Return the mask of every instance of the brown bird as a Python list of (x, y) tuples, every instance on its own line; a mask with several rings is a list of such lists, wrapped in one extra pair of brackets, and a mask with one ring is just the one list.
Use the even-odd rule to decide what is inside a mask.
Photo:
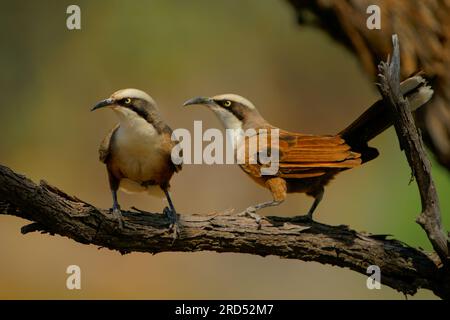
[[(279, 157), (278, 170), (275, 174), (263, 175), (261, 169), (265, 166), (259, 162), (253, 162), (249, 160), (258, 157), (254, 154), (246, 154), (245, 160), (240, 165), (241, 169), (260, 185), (271, 190), (273, 200), (249, 207), (244, 213), (256, 219), (260, 227), (260, 218), (256, 213), (259, 209), (278, 205), (286, 199), (288, 193), (305, 193), (310, 196), (314, 197), (314, 201), (305, 218), (311, 220), (314, 211), (322, 199), (324, 192), (324, 188), (333, 177), (340, 172), (360, 165), (377, 157), (379, 152), (374, 148), (367, 146), (369, 141), (392, 125), (392, 121), (388, 107), (380, 100), (373, 105), (348, 127), (336, 135), (327, 135), (321, 136), (290, 132), (279, 129), (279, 142), (278, 147)], [(256, 141), (262, 133), (259, 129), (266, 129), (269, 134), (271, 130), (278, 129), (266, 121), (251, 102), (240, 96), (233, 94), (225, 94), (212, 97), (196, 97), (185, 102), (183, 106), (194, 105), (205, 105), (215, 113), (226, 129), (235, 129), (236, 135), (235, 153), (239, 145), (248, 149), (248, 144)], [(409, 100), (411, 108), (415, 110), (429, 100), (434, 93), (421, 76), (417, 75), (402, 82), (401, 87), (402, 92)], [(256, 151), (270, 154), (273, 150), (262, 144), (258, 144)], [(251, 136), (243, 135), (248, 129), (256, 129), (255, 135)]]
[(152, 195), (166, 197), (170, 208), (165, 208), (164, 212), (170, 220), (171, 226), (175, 231), (175, 237), (178, 231), (177, 220), (177, 214), (171, 199), (169, 191), (172, 174), (181, 170), (181, 165), (175, 165), (171, 158), (171, 151), (176, 142), (171, 140), (172, 130), (161, 118), (155, 101), (145, 92), (135, 89), (123, 89), (112, 94), (110, 98), (98, 102), (91, 111), (103, 108), (112, 109), (119, 118), (119, 124), (114, 127), (104, 139), (99, 148), (100, 161), (106, 165), (113, 202), (112, 212), (119, 222), (119, 228), (123, 227), (122, 217), (117, 197), (118, 188), (130, 193), (141, 192), (147, 192)]

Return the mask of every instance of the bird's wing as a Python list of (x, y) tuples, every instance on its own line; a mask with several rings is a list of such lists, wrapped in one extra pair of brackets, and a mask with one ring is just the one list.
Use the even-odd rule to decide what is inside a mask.
[[(163, 132), (164, 138), (164, 143), (166, 143), (168, 148), (172, 151), (170, 152), (171, 158), (172, 154), (173, 148), (178, 148), (178, 146), (180, 142), (179, 140), (172, 137), (172, 129), (168, 126), (166, 125)], [(179, 149), (178, 156), (179, 154), (180, 159), (177, 159), (181, 161), (181, 162), (177, 164), (174, 163), (172, 158), (169, 161), (170, 161), (173, 167), (174, 172), (178, 172), (182, 170), (183, 153), (183, 149)]]
[[(361, 164), (360, 154), (352, 151), (342, 138), (338, 136), (320, 136), (295, 133), (279, 130), (279, 144), (277, 149), (279, 153), (279, 169), (276, 176), (287, 178), (306, 178), (315, 177), (323, 175), (331, 170), (341, 170), (351, 168)], [(270, 158), (274, 149), (270, 145), (269, 135), (262, 136), (259, 132), (258, 134), (246, 139), (246, 143), (256, 143), (256, 138), (260, 141), (269, 141), (266, 145), (259, 143), (257, 148), (258, 152), (251, 152), (247, 145), (247, 153), (245, 163), (241, 165), (242, 169), (248, 173), (255, 176), (261, 176), (261, 168), (270, 166), (270, 164), (264, 165), (258, 160), (262, 153)]]
[(106, 164), (108, 160), (110, 153), (111, 139), (112, 141), (113, 136), (118, 128), (119, 128), (119, 124), (118, 124), (108, 133), (101, 143), (99, 149), (99, 160), (104, 163)]

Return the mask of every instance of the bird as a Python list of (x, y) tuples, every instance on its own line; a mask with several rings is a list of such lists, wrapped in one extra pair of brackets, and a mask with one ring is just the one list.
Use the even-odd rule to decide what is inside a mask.
[[(236, 132), (234, 151), (236, 152), (239, 146), (248, 148), (249, 143), (263, 134), (268, 136), (275, 128), (278, 132), (278, 156), (278, 170), (272, 174), (263, 175), (261, 169), (265, 166), (257, 161), (249, 161), (256, 158), (256, 154), (246, 154), (244, 161), (238, 163), (241, 169), (257, 183), (271, 191), (272, 200), (248, 207), (242, 214), (254, 218), (261, 229), (261, 218), (257, 213), (260, 209), (277, 206), (284, 201), (289, 193), (304, 193), (314, 198), (313, 202), (306, 215), (301, 215), (296, 217), (305, 221), (312, 221), (314, 212), (324, 196), (324, 187), (340, 172), (356, 167), (377, 157), (379, 153), (377, 149), (369, 146), (368, 142), (390, 127), (393, 123), (390, 111), (382, 100), (377, 101), (358, 118), (342, 131), (335, 135), (316, 135), (291, 132), (277, 128), (264, 119), (252, 102), (241, 96), (234, 94), (222, 94), (211, 97), (196, 97), (186, 101), (183, 106), (202, 105), (207, 107), (214, 112), (226, 129), (233, 129), (232, 132)], [(400, 87), (403, 95), (408, 99), (412, 111), (417, 109), (431, 99), (433, 91), (427, 84), (425, 79), (419, 73), (402, 82)], [(256, 153), (264, 152), (268, 154), (275, 150), (263, 144), (257, 144)], [(255, 134), (248, 136), (243, 134), (252, 129)]]
[(179, 233), (177, 214), (170, 195), (170, 180), (174, 174), (182, 169), (182, 164), (176, 164), (172, 161), (171, 151), (178, 141), (172, 139), (172, 129), (164, 122), (154, 99), (144, 91), (132, 88), (115, 91), (109, 98), (99, 101), (90, 111), (107, 108), (112, 110), (118, 116), (119, 122), (106, 136), (101, 143), (99, 149), (99, 160), (106, 165), (113, 204), (111, 211), (118, 221), (120, 230), (124, 225), (117, 194), (119, 189), (129, 193), (146, 192), (151, 195), (166, 198), (170, 207), (163, 210), (170, 222), (170, 227), (174, 232), (174, 238)]

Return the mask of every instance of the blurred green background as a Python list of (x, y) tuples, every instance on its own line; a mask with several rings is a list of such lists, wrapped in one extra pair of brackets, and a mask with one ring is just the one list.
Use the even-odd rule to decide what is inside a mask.
[[(182, 101), (194, 96), (233, 92), (248, 97), (271, 123), (288, 130), (321, 134), (338, 132), (378, 98), (377, 90), (350, 53), (317, 30), (297, 27), (293, 10), (284, 0), (211, 1), (205, 0), (100, 1), (77, 1), (82, 13), (82, 31), (69, 31), (66, 27), (66, 9), (73, 1), (0, 1), (0, 87), (2, 100), (0, 110), (0, 163), (35, 180), (44, 179), (69, 193), (101, 207), (109, 207), (111, 203), (105, 168), (97, 159), (98, 143), (117, 120), (112, 112), (89, 113), (89, 109), (94, 103), (121, 88), (136, 87), (146, 91), (156, 99), (164, 117), (172, 127), (193, 128), (193, 120), (204, 120), (204, 127), (221, 127), (214, 115), (202, 108), (182, 109)], [(0, 216), (0, 298), (124, 299), (215, 298), (295, 299), (324, 298), (404, 299), (404, 295), (384, 286), (379, 290), (367, 290), (365, 276), (347, 270), (315, 263), (239, 254), (195, 253), (131, 254), (123, 256), (116, 252), (80, 244), (65, 238), (38, 234), (20, 235), (20, 228), (27, 222), (14, 217)], [(416, 183), (409, 184), (410, 171), (392, 128), (371, 143), (380, 149), (381, 156), (368, 164), (342, 174), (326, 190), (325, 197), (316, 214), (316, 219), (327, 224), (347, 224), (358, 230), (392, 235), (408, 244), (430, 249), (425, 234), (414, 221), (421, 209)], [(241, 210), (252, 204), (270, 199), (269, 192), (253, 183), (235, 166), (190, 165), (172, 180), (172, 191), (175, 204), (180, 213), (203, 213), (230, 208)], [(449, 230), (450, 184), (449, 174), (436, 164), (433, 169), (441, 202), (444, 224)], [(265, 210), (263, 214), (295, 215), (305, 213), (313, 200), (303, 195), (291, 195), (281, 207)], [(155, 197), (119, 194), (122, 207), (136, 206), (149, 211), (161, 211), (165, 203)], [(82, 290), (68, 291), (65, 286), (66, 269), (69, 264), (80, 265), (82, 272)], [(431, 292), (423, 290), (413, 298), (435, 298)]]

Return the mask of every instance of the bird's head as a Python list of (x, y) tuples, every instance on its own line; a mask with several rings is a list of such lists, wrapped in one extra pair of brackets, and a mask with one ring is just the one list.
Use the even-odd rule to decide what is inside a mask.
[(243, 129), (249, 122), (264, 121), (263, 119), (252, 102), (241, 96), (234, 94), (222, 94), (211, 97), (197, 97), (187, 100), (184, 104), (184, 106), (197, 105), (202, 105), (206, 106), (216, 114), (226, 129)]
[(159, 114), (157, 109), (156, 102), (148, 94), (141, 90), (129, 88), (130, 89), (123, 89), (115, 92), (108, 98), (98, 102), (91, 110), (92, 111), (104, 108), (110, 108), (116, 112), (121, 120), (131, 120), (137, 118), (143, 118), (148, 121), (152, 119), (159, 118)]

